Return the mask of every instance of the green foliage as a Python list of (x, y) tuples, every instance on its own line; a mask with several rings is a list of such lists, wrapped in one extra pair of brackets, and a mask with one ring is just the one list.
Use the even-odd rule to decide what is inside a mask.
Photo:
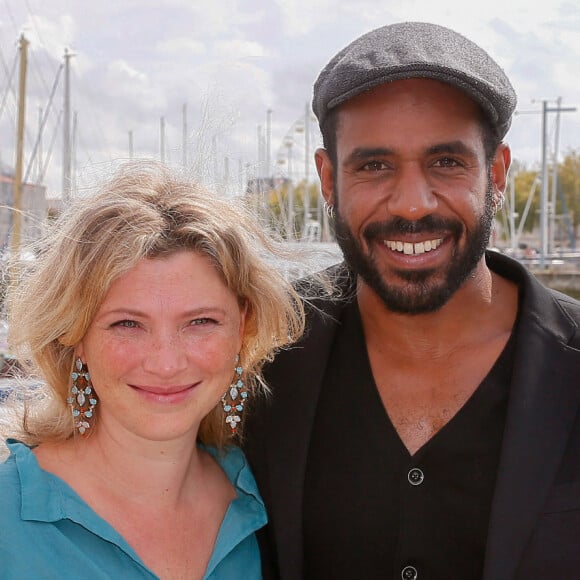
[[(524, 169), (517, 170), (515, 167), (511, 169), (514, 173), (512, 184), (515, 188), (515, 211), (517, 215), (516, 222), (523, 218), (525, 219), (524, 231), (532, 231), (539, 223), (540, 193), (540, 186), (539, 177), (537, 172)], [(527, 213), (525, 207), (528, 206)], [(508, 191), (505, 195), (509, 195)]]
[[(524, 216), (526, 217), (523, 231), (530, 232), (539, 226), (540, 216), (541, 172), (536, 170), (531, 170), (516, 161), (511, 168), (512, 179), (511, 183), (515, 188), (515, 210), (517, 214), (516, 223)], [(558, 184), (559, 189), (556, 198), (555, 215), (560, 216), (566, 213), (575, 232), (580, 219), (580, 152), (571, 149), (558, 166)], [(550, 200), (552, 198), (553, 178), (553, 171), (549, 167), (548, 184), (548, 193)], [(562, 217), (557, 222), (562, 225), (562, 232), (567, 224)], [(525, 216), (526, 205), (529, 205), (527, 216)], [(509, 187), (506, 196), (510, 195)]]
[[(563, 192), (567, 211), (569, 213), (575, 232), (580, 221), (580, 152), (572, 150), (568, 153), (561, 164), (559, 164), (559, 180), (561, 188)], [(562, 213), (562, 204), (559, 198), (556, 213)]]
[[(298, 239), (302, 237), (305, 220), (305, 210), (307, 206), (310, 220), (316, 220), (319, 191), (317, 183), (307, 183), (303, 181), (296, 185), (286, 182), (280, 186), (268, 192), (268, 204), (270, 216), (270, 227), (287, 239)], [(292, 220), (287, 216), (292, 213)]]

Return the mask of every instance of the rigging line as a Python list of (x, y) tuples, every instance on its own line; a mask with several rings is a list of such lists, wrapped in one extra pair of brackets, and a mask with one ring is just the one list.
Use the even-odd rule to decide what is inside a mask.
[(18, 26), (10, 8), (10, 6), (7, 0), (3, 0), (6, 7), (6, 10), (9, 16), (13, 26), (15, 30), (18, 30)]
[(3, 96), (2, 102), (0, 105), (0, 118), (1, 118), (5, 108), (8, 95), (10, 91), (14, 92), (12, 83), (14, 74), (16, 69), (16, 65), (18, 60), (18, 52), (16, 52), (13, 62), (12, 69), (9, 74), (7, 86), (6, 90)]
[(59, 112), (50, 145), (46, 155), (45, 162), (42, 168), (42, 170), (38, 178), (38, 183), (43, 183), (46, 173), (51, 157), (53, 148), (56, 140), (61, 119), (63, 113), (62, 108)]
[[(25, 0), (25, 4), (28, 12), (30, 16), (30, 20), (38, 39), (40, 45), (44, 50), (44, 54), (48, 56), (48, 51), (46, 47), (46, 44), (43, 39), (38, 26), (36, 22), (36, 16), (32, 11), (30, 7), (29, 0)], [(31, 61), (35, 64), (34, 68), (36, 73), (39, 77), (43, 85), (45, 90), (48, 91), (48, 85), (42, 73), (42, 66), (36, 66), (36, 61)], [(47, 58), (47, 61), (51, 66), (52, 62)]]
[(25, 183), (28, 179), (32, 165), (35, 159), (39, 145), (50, 110), (56, 90), (58, 86), (58, 83), (61, 72), (65, 65), (61, 63), (57, 71), (47, 106), (45, 109), (43, 117), (41, 121), (37, 138), (35, 142), (29, 163), (26, 170), (24, 181)]
[(1, 46), (0, 47), (0, 60), (2, 63), (3, 68), (6, 75), (8, 75), (9, 71), (8, 68)]
[(111, 147), (103, 128), (105, 123), (99, 122), (102, 106), (100, 109), (94, 106), (94, 93), (87, 91), (81, 77), (78, 74), (74, 67), (71, 67), (70, 71), (71, 77), (71, 82), (76, 89), (75, 93), (86, 100), (88, 111), (87, 117), (88, 121), (83, 124), (83, 128), (90, 124), (90, 126), (86, 132), (90, 132), (96, 136), (95, 139), (99, 139), (110, 152)]

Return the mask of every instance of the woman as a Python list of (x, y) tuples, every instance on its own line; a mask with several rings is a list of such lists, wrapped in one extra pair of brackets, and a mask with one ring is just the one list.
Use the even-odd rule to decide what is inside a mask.
[(8, 441), (11, 456), (0, 467), (0, 565), (2, 578), (190, 578), (249, 579), (262, 577), (255, 532), (267, 522), (264, 507), (242, 453), (231, 438), (239, 431), (246, 398), (259, 391), (262, 364), (301, 334), (304, 318), (297, 295), (263, 257), (270, 246), (257, 227), (229, 200), (220, 200), (198, 186), (179, 180), (160, 164), (139, 162), (126, 166), (94, 196), (75, 200), (43, 243), (41, 252), (9, 299), (10, 344), (44, 381), (43, 413), (28, 411), (23, 430)]

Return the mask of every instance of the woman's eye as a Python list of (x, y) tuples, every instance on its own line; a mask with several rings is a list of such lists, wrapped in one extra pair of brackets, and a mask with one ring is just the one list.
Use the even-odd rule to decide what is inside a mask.
[(138, 326), (136, 321), (131, 320), (122, 320), (117, 322), (112, 326), (116, 326), (126, 328), (135, 328)]
[(191, 323), (192, 326), (200, 326), (207, 325), (213, 322), (215, 322), (214, 320), (210, 318), (204, 317), (205, 318), (200, 318), (192, 320)]

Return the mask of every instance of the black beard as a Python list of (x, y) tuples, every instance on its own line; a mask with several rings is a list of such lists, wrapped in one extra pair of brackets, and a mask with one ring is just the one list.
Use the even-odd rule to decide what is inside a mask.
[(451, 234), (456, 243), (451, 260), (444, 275), (443, 281), (439, 282), (434, 278), (441, 271), (433, 269), (427, 269), (411, 271), (403, 270), (393, 270), (394, 275), (407, 283), (402, 287), (391, 286), (383, 278), (375, 263), (371, 254), (365, 254), (360, 244), (355, 238), (340, 214), (337, 194), (335, 206), (335, 229), (337, 241), (350, 268), (375, 292), (390, 311), (406, 314), (418, 314), (435, 312), (445, 305), (473, 271), (483, 256), (491, 235), (494, 213), (492, 208), (493, 184), (489, 178), (486, 192), (485, 209), (475, 229), (466, 236), (465, 249), (460, 251), (457, 243), (464, 231), (463, 224), (457, 220), (439, 218), (429, 215), (416, 221), (410, 221), (400, 218), (394, 218), (387, 222), (368, 224), (363, 233), (366, 241), (372, 248), (372, 242), (377, 239), (382, 244), (384, 239), (397, 239), (397, 234), (416, 233), (429, 233), (431, 239), (440, 238), (443, 231), (447, 235)]

